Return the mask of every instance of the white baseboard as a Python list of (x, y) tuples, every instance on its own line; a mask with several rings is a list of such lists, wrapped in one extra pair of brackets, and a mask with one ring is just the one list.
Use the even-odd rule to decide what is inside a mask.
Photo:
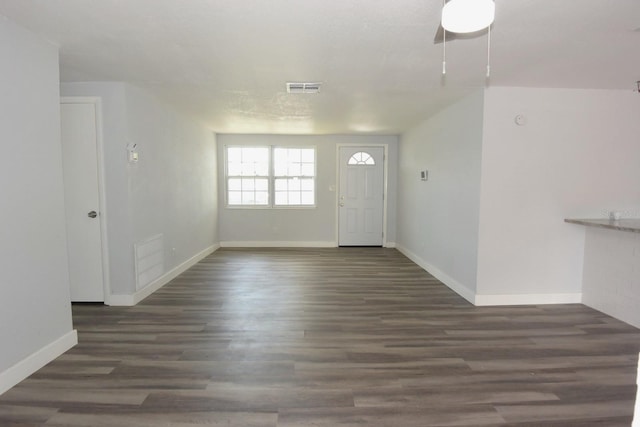
[(467, 287), (448, 276), (448, 275), (430, 264), (403, 246), (398, 245), (397, 249), (410, 259), (435, 277), (448, 287), (476, 306), (524, 305), (561, 304), (582, 303), (582, 293), (539, 294), (509, 294), (489, 295), (477, 294)]
[(113, 294), (109, 297), (107, 304), (114, 306), (134, 306), (147, 297), (193, 266), (220, 248), (219, 243), (203, 250), (153, 281), (143, 288), (131, 295)]
[(582, 303), (582, 293), (564, 293), (562, 294), (508, 294), (490, 295), (476, 294), (474, 304), (477, 306), (489, 306), (512, 305), (531, 305), (554, 304), (563, 304)]
[(475, 300), (475, 293), (467, 287), (449, 276), (437, 268), (430, 264), (414, 253), (401, 245), (397, 245), (397, 249), (411, 260), (436, 278), (448, 287), (471, 303), (473, 304)]
[(387, 248), (395, 248), (397, 247), (396, 242), (387, 242), (384, 247)]
[(0, 373), (0, 395), (19, 383), (68, 350), (76, 345), (78, 341), (76, 330), (72, 330), (54, 341), (38, 350), (6, 370)]
[(336, 242), (332, 241), (224, 241), (219, 243), (221, 247), (238, 248), (312, 248), (334, 248), (338, 246)]
[(632, 422), (632, 427), (640, 427), (640, 356), (639, 354), (639, 359), (637, 375), (637, 386), (638, 384), (637, 390), (636, 403), (635, 405), (634, 418)]

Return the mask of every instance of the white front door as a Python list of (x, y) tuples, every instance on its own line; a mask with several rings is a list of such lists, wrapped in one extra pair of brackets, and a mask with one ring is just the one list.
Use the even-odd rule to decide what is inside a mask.
[(75, 302), (104, 301), (101, 228), (97, 149), (96, 105), (92, 103), (66, 103), (61, 103), (61, 133), (68, 249), (71, 300)]
[(384, 148), (380, 147), (340, 147), (339, 156), (339, 246), (382, 246), (383, 240)]

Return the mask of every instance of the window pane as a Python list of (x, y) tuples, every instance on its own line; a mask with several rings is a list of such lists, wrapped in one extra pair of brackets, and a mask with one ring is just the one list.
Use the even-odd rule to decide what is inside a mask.
[(288, 156), (289, 162), (298, 162), (298, 164), (301, 160), (301, 150), (299, 149), (289, 149), (289, 154)]
[(314, 193), (312, 192), (306, 191), (301, 193), (301, 203), (305, 205), (313, 205), (314, 203)]
[(301, 193), (299, 192), (289, 192), (289, 204), (292, 205), (299, 205), (301, 202)]
[(287, 149), (277, 148), (274, 151), (274, 172), (275, 176), (286, 176), (287, 168)]
[(269, 153), (270, 149), (266, 147), (257, 147), (259, 148), (254, 148), (252, 149), (255, 154), (256, 163), (257, 162), (264, 162), (268, 163)]
[(252, 192), (243, 192), (242, 195), (242, 204), (249, 205), (254, 205), (255, 203), (255, 194)]
[(241, 175), (246, 176), (251, 176), (255, 175), (255, 165), (252, 163), (242, 163), (241, 168)]
[(287, 180), (285, 179), (279, 178), (281, 179), (275, 179), (275, 191), (286, 191), (288, 187), (287, 186)]
[(238, 164), (242, 162), (242, 149), (238, 147), (230, 147), (229, 149), (228, 147), (227, 158), (229, 163), (238, 163)]
[(268, 192), (264, 191), (265, 192), (256, 192), (256, 204), (259, 205), (268, 205)]
[(253, 191), (255, 188), (255, 180), (251, 178), (244, 178), (246, 179), (242, 179), (242, 190), (245, 191), (249, 191), (253, 192)]
[(228, 165), (227, 172), (229, 176), (237, 176), (241, 175), (242, 168), (242, 164), (239, 162), (235, 163), (229, 163)]
[(242, 179), (232, 178), (228, 180), (228, 187), (229, 191), (241, 191), (242, 187), (241, 180)]
[(300, 191), (300, 179), (294, 178), (288, 180), (288, 189), (290, 192), (293, 191)]
[(314, 176), (314, 164), (311, 164), (305, 163), (301, 165), (301, 175), (304, 176)]
[(268, 193), (268, 179), (257, 178), (255, 181), (255, 189), (258, 191), (263, 191)]
[(288, 201), (286, 192), (276, 192), (275, 195), (275, 204), (278, 205), (286, 205)]
[(260, 176), (268, 176), (269, 174), (269, 167), (268, 162), (264, 163), (255, 164), (254, 172), (255, 170), (255, 175)]
[(290, 163), (288, 169), (287, 177), (288, 176), (300, 176), (301, 174), (301, 167), (300, 163)]
[(268, 148), (260, 147), (229, 147), (227, 151), (227, 172), (229, 176), (239, 176), (237, 175), (252, 176), (259, 175), (268, 177), (269, 153)]
[(275, 176), (287, 176), (288, 156), (288, 149), (278, 148), (274, 150), (274, 172)]
[(300, 179), (301, 185), (301, 190), (304, 191), (313, 191), (314, 189), (314, 180), (312, 179), (302, 179), (301, 181)]
[(242, 193), (238, 191), (230, 191), (229, 194), (228, 198), (228, 202), (230, 205), (234, 205), (241, 204), (242, 200)]
[(242, 159), (243, 163), (258, 163), (265, 162), (268, 158), (268, 148), (262, 147), (242, 147)]

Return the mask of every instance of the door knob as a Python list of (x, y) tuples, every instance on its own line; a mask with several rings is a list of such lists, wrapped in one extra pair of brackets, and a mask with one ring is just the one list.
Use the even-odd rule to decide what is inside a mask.
[(97, 216), (97, 215), (96, 211), (91, 211), (87, 214), (89, 218), (96, 218)]
[(340, 202), (339, 205), (340, 207), (344, 207), (344, 202)]

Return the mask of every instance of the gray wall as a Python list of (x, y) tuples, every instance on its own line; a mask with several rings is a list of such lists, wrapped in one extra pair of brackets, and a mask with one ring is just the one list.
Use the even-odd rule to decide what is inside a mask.
[[(171, 108), (145, 91), (127, 84), (93, 82), (89, 83), (68, 83), (60, 86), (64, 96), (101, 96), (103, 109), (107, 215), (111, 292), (116, 295), (131, 295), (135, 290), (134, 244), (154, 235), (164, 234), (165, 271), (169, 271), (204, 250), (217, 244), (217, 167), (215, 134), (201, 124), (176, 112)], [(137, 144), (139, 163), (128, 163), (127, 144)]]
[[(480, 189), (480, 174), (483, 126), (483, 91), (478, 92), (443, 110), (402, 135), (400, 150), (399, 199), (398, 208), (398, 247), (417, 263), (467, 298), (472, 300), (476, 287), (476, 278)], [(420, 181), (420, 171), (425, 169), (429, 171), (428, 181)]]
[(4, 153), (0, 158), (0, 278), (0, 375), (12, 366), (72, 331), (67, 261), (61, 150), (58, 69), (58, 53), (55, 47), (37, 39), (30, 33), (0, 17), (0, 57), (2, 61), (0, 83), (0, 138)]
[[(290, 243), (302, 245), (337, 245), (336, 238), (337, 174), (336, 170), (338, 145), (366, 145), (389, 144), (388, 172), (388, 218), (387, 241), (391, 243), (395, 242), (397, 178), (397, 151), (398, 141), (396, 136), (366, 136), (344, 135), (309, 136), (285, 135), (218, 135), (218, 147), (219, 169), (218, 173), (219, 191), (219, 230), (221, 243), (242, 245), (285, 244)], [(314, 146), (317, 150), (317, 177), (316, 190), (317, 206), (313, 208), (270, 209), (250, 208), (227, 208), (225, 204), (224, 147), (228, 145)]]

